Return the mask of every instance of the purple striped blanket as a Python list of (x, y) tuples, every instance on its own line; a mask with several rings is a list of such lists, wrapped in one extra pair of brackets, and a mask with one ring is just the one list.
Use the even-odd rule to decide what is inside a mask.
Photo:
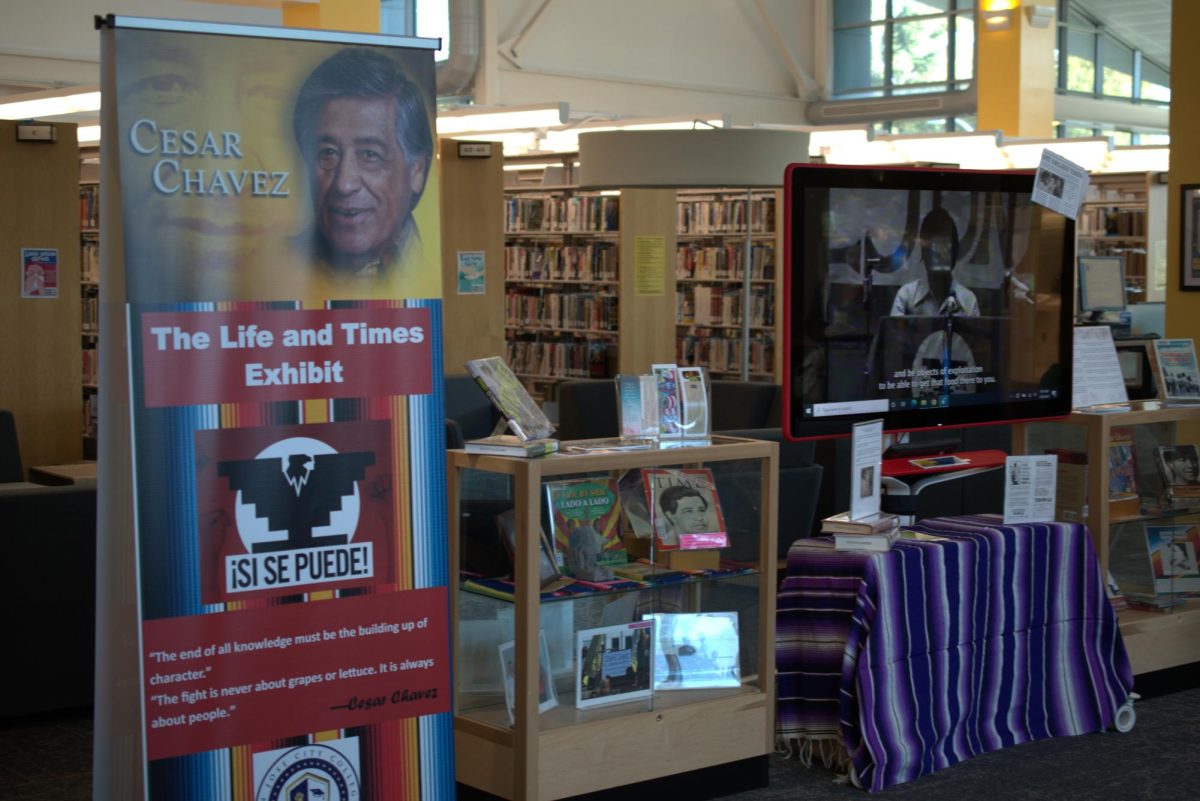
[(1079, 524), (1051, 523), (1005, 526), (996, 515), (929, 519), (909, 528), (938, 539), (900, 539), (888, 553), (836, 552), (829, 537), (798, 540), (790, 549), (777, 612), (778, 736), (794, 752), (840, 742), (863, 785), (872, 792), (905, 782), (981, 753), (1032, 740), (1098, 731), (1109, 727), (1132, 688), (1132, 672), (1087, 529)]

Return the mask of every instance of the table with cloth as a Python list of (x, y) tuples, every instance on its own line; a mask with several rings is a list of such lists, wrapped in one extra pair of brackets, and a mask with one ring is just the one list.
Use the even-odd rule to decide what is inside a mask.
[(782, 746), (806, 759), (816, 753), (849, 768), (867, 790), (878, 791), (1002, 747), (1044, 738), (1108, 729), (1132, 689), (1132, 672), (1086, 526), (1064, 523), (1004, 525), (997, 515), (932, 518), (907, 528), (921, 539), (900, 538), (886, 553), (836, 551), (830, 536), (797, 540), (790, 549), (777, 607), (778, 735)]

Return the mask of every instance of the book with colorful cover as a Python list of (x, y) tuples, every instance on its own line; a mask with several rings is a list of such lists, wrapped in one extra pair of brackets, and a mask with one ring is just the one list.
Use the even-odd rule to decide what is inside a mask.
[(582, 709), (605, 704), (645, 699), (649, 698), (653, 679), (654, 641), (654, 624), (650, 619), (631, 623), (582, 630), (578, 632), (575, 653), (579, 654), (575, 678), (576, 706)]
[(464, 443), (465, 452), (480, 454), (510, 456), (521, 458), (535, 458), (559, 451), (559, 441), (553, 438), (524, 440), (512, 434), (502, 434), (482, 438), (469, 440)]
[(1200, 526), (1193, 524), (1147, 525), (1144, 530), (1154, 578), (1154, 589), (1157, 594), (1200, 593)]
[(523, 441), (538, 439), (549, 439), (554, 431), (554, 426), (523, 385), (501, 357), (487, 357), (467, 361), (465, 367), (508, 422), (513, 433)]
[(596, 582), (612, 580), (612, 567), (627, 563), (628, 557), (621, 534), (621, 510), (617, 481), (611, 477), (546, 482), (547, 507), (554, 546), (563, 572), (577, 579)]
[(728, 547), (728, 535), (712, 471), (706, 468), (647, 468), (642, 470), (656, 547), (659, 550), (692, 550)]
[(1200, 401), (1200, 370), (1197, 365), (1193, 339), (1157, 339), (1152, 341), (1155, 371), (1162, 396), (1165, 400)]
[(1133, 440), (1133, 429), (1126, 427), (1113, 427), (1111, 431), (1108, 457), (1109, 467), (1109, 498), (1114, 499), (1129, 495), (1137, 495), (1136, 469)]

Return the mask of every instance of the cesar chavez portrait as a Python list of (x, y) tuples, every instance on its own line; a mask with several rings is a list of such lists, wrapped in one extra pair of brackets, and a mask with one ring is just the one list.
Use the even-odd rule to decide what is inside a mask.
[(432, 170), (433, 138), (425, 92), (406, 74), (400, 62), (378, 50), (356, 47), (343, 49), (322, 61), (299, 87), (293, 114), (293, 134), (307, 173), (313, 215), (311, 225), (295, 242), (301, 253), (308, 256), (333, 286), (359, 287), (369, 280), (408, 296), (440, 295), (440, 272), (435, 253), (427, 260), (414, 212), (423, 195)]

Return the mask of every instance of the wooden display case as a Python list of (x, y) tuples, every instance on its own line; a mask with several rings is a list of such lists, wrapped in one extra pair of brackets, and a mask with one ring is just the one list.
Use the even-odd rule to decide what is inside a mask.
[[(1090, 529), (1102, 570), (1108, 574), (1113, 557), (1113, 545), (1119, 536), (1141, 537), (1145, 523), (1200, 523), (1200, 506), (1164, 505), (1164, 485), (1155, 465), (1154, 448), (1159, 445), (1186, 444), (1190, 440), (1180, 429), (1193, 429), (1200, 418), (1200, 406), (1168, 405), (1157, 400), (1128, 403), (1129, 412), (1076, 411), (1062, 421), (1026, 423), (1014, 426), (1014, 453), (1042, 453), (1054, 447), (1081, 454), (1086, 468), (1086, 486), (1075, 509), (1060, 507), (1060, 517), (1085, 523)], [(1135, 675), (1200, 661), (1200, 600), (1192, 600), (1165, 611), (1122, 609), (1118, 616)], [(1139, 502), (1137, 513), (1121, 513), (1119, 504), (1110, 501), (1109, 449), (1115, 429), (1132, 429)], [(1151, 569), (1147, 555), (1146, 570)]]
[[(469, 529), (509, 503), (515, 509), (516, 543), (513, 556), (515, 595), (511, 602), (462, 590), (451, 593), (455, 656), (455, 730), (458, 782), (509, 799), (556, 799), (771, 754), (774, 748), (774, 650), (776, 521), (778, 444), (719, 436), (704, 444), (610, 453), (562, 453), (535, 459), (477, 455), (455, 450), (448, 451), (451, 564), (461, 567), (471, 544), (466, 539)], [(543, 481), (582, 476), (618, 477), (632, 468), (704, 466), (736, 476), (748, 502), (738, 503), (719, 492), (731, 538), (736, 527), (754, 538), (756, 564), (768, 567), (732, 576), (699, 577), (675, 584), (542, 600), (538, 581)], [(643, 700), (581, 709), (573, 703), (577, 632), (604, 622), (603, 606), (624, 598), (641, 610), (660, 611), (668, 589), (684, 611), (739, 611), (740, 686), (719, 689), (660, 690)], [(539, 631), (549, 640), (550, 672), (559, 696), (559, 706), (539, 713)], [(497, 644), (515, 640), (515, 678), (513, 722), (509, 723)]]

